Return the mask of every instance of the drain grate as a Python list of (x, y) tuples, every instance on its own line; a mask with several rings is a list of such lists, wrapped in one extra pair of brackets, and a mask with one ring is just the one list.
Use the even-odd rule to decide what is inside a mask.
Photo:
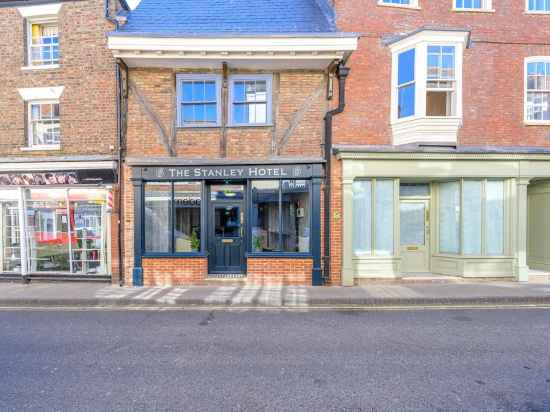
[(217, 273), (215, 274), (208, 274), (208, 279), (242, 279), (246, 278), (246, 275), (241, 273), (230, 274), (226, 273)]

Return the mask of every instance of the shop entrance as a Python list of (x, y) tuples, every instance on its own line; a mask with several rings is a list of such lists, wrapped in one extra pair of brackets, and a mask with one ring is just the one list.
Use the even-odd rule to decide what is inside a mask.
[(429, 184), (425, 183), (406, 183), (402, 182), (400, 185), (400, 254), (402, 259), (401, 264), (401, 272), (406, 273), (425, 273), (430, 271), (430, 207), (431, 189)]
[(209, 273), (216, 274), (237, 274), (244, 273), (245, 269), (245, 186), (237, 184), (215, 184), (210, 186), (209, 194), (208, 233), (208, 257)]

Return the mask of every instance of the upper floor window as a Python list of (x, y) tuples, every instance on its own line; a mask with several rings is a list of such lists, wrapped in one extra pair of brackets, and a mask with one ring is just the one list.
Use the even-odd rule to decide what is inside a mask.
[(532, 12), (549, 12), (550, 14), (550, 0), (526, 0), (527, 2), (527, 11)]
[(28, 45), (29, 55), (29, 62), (31, 66), (43, 66), (59, 64), (59, 47), (58, 26), (57, 22), (33, 22), (29, 23), (29, 41)]
[(529, 122), (539, 122), (546, 123), (550, 122), (550, 57), (535, 57), (526, 59), (526, 86), (525, 109), (525, 120)]
[(415, 114), (415, 64), (415, 48), (407, 51), (400, 53), (398, 57), (398, 117), (401, 118), (411, 116)]
[(55, 147), (60, 145), (60, 116), (59, 101), (32, 101), (28, 103), (29, 119), (29, 147), (37, 148), (38, 147)]
[(473, 11), (484, 10), (492, 10), (492, 0), (454, 0), (454, 8), (457, 10), (469, 10)]
[(178, 124), (185, 127), (189, 126), (208, 127), (218, 126), (220, 115), (219, 105), (220, 99), (220, 83), (219, 76), (213, 75), (179, 75), (177, 83), (178, 85)]
[(455, 115), (456, 80), (455, 79), (455, 46), (437, 46), (429, 45), (427, 53), (427, 74), (426, 97), (426, 116), (451, 116)]
[(417, 8), (418, 6), (418, 0), (379, 0), (379, 4), (381, 5), (385, 5), (401, 7), (406, 7)]
[(269, 125), (271, 122), (271, 95), (272, 75), (258, 75), (254, 76), (246, 75), (236, 75), (231, 77), (230, 82), (230, 124), (234, 126), (257, 125)]

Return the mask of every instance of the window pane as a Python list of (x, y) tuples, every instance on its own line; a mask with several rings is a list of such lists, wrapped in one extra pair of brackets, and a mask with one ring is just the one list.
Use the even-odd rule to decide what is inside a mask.
[(425, 223), (426, 213), (426, 207), (424, 203), (401, 202), (400, 207), (400, 244), (403, 246), (424, 246), (425, 242), (426, 222)]
[(174, 186), (174, 248), (175, 252), (198, 252), (200, 249), (201, 229), (200, 224), (201, 198), (201, 182), (176, 182)]
[(309, 252), (310, 232), (309, 187), (307, 180), (282, 180), (281, 185), (282, 201), (281, 205), (282, 213), (282, 251), (287, 252)]
[(162, 252), (166, 253), (170, 252), (171, 225), (170, 221), (171, 217), (171, 201), (172, 191), (171, 184), (157, 183), (146, 183), (144, 191), (145, 195), (144, 222), (145, 252)]
[(369, 179), (365, 181), (355, 181), (352, 186), (353, 192), (353, 248), (354, 252), (365, 253), (372, 253), (372, 183)]
[(460, 182), (447, 182), (439, 184), (439, 249), (441, 253), (459, 254), (460, 250)]
[(463, 233), (463, 250), (465, 255), (475, 255), (479, 256), (482, 252), (481, 247), (481, 233), (482, 221), (481, 217), (482, 201), (482, 181), (477, 181), (465, 180), (463, 187)]
[(183, 90), (183, 95), (182, 100), (185, 102), (191, 102), (193, 99), (193, 82), (191, 81), (184, 81), (182, 86)]
[(389, 256), (393, 255), (394, 245), (393, 246), (394, 236), (394, 184), (393, 180), (376, 180), (376, 186), (375, 223), (375, 255), (380, 256)]
[(415, 63), (415, 49), (412, 49), (405, 52), (399, 54), (398, 59), (398, 85), (414, 81), (415, 77), (414, 75)]
[(430, 184), (418, 184), (400, 183), (400, 197), (425, 197), (430, 195)]
[(504, 255), (504, 182), (491, 180), (487, 182), (486, 191), (486, 251), (487, 255)]
[(205, 101), (207, 101), (212, 102), (217, 100), (216, 91), (216, 82), (212, 81), (208, 81), (206, 82), (205, 83)]
[(192, 96), (192, 100), (195, 101), (204, 101), (205, 93), (204, 81), (196, 81), (194, 82), (193, 83)]
[(279, 240), (279, 181), (274, 181), (266, 180), (264, 181), (253, 181), (251, 190), (252, 204), (251, 216), (252, 236), (252, 249), (254, 252), (273, 251), (280, 251)]
[(398, 93), (398, 117), (402, 118), (414, 115), (415, 113), (415, 83), (399, 88)]
[(233, 100), (236, 102), (244, 102), (245, 100), (245, 85), (243, 81), (235, 81), (233, 87)]

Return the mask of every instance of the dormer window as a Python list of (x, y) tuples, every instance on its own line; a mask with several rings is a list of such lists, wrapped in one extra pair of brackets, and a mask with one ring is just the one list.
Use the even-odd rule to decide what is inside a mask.
[(391, 45), (393, 55), (391, 120), (395, 144), (415, 143), (454, 143), (462, 120), (462, 58), (468, 32), (451, 32), (426, 30), (405, 38)]

